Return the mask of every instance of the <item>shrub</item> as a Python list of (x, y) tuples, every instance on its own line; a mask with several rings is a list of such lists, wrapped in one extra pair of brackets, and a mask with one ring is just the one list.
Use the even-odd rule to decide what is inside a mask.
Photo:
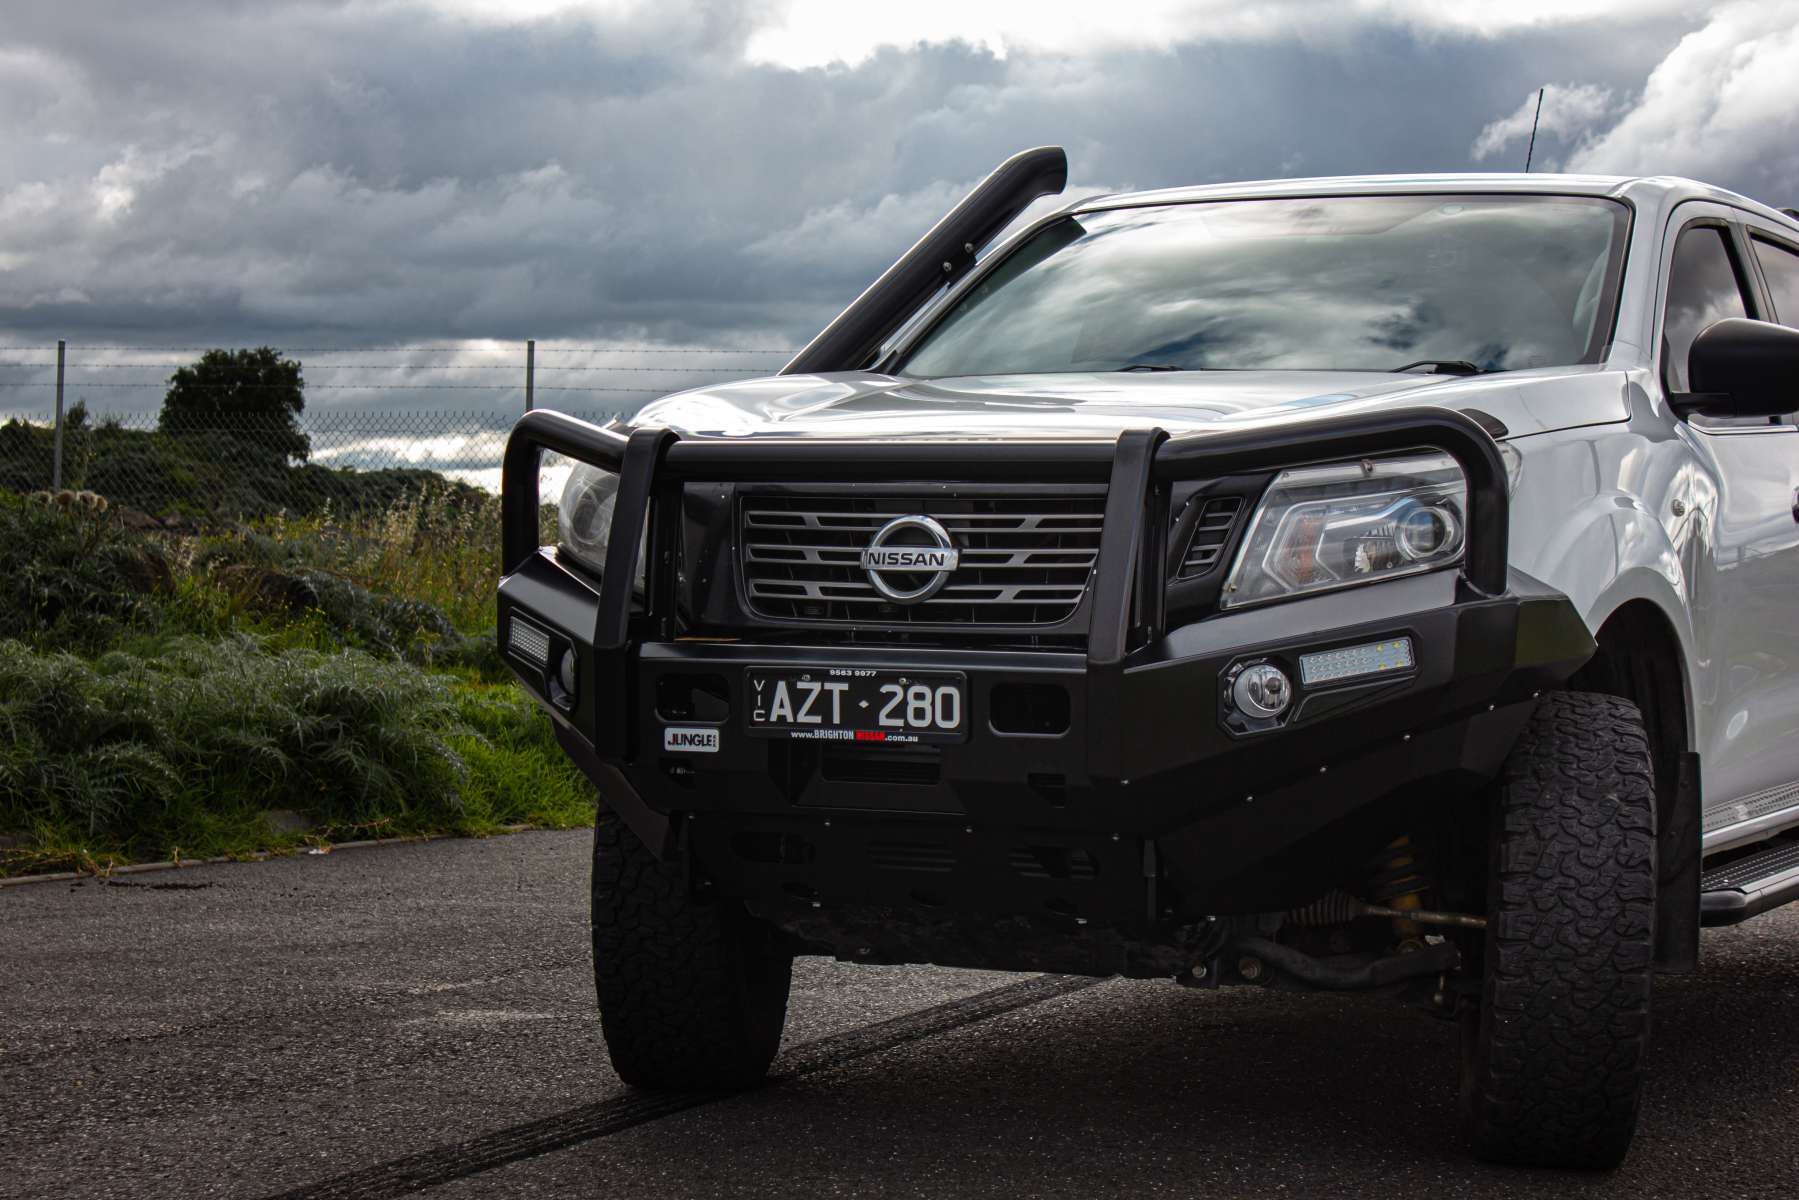
[(92, 664), (68, 653), (34, 651), (18, 641), (0, 642), (0, 828), (75, 824), (94, 837), (121, 843), (157, 839), (197, 808), (212, 813), (289, 807), (316, 812), (329, 822), (348, 823), (411, 814), (441, 825), (457, 818), (466, 766), (447, 739), (475, 734), (457, 711), (447, 680), (354, 650), (329, 655), (300, 649), (268, 654), (254, 640), (239, 636), (212, 642), (184, 638), (153, 657), (111, 652)]
[(371, 650), (403, 658), (425, 665), (436, 664), (477, 665), (491, 653), (493, 634), (465, 635), (437, 607), (424, 601), (381, 595), (350, 581), (320, 570), (304, 569), (289, 577), (263, 575), (265, 581), (273, 578), (288, 588), (287, 603), (297, 601), (316, 612), (349, 643)]
[[(0, 488), (25, 493), (50, 487), (53, 481), (54, 429), (50, 424), (32, 424), (15, 417), (0, 425)], [(73, 488), (84, 488), (84, 470), (91, 453), (91, 428), (85, 403), (79, 400), (65, 412), (62, 485)]]
[[(230, 536), (207, 539), (195, 554), (195, 566), (239, 600), (293, 619), (314, 617), (347, 644), (425, 664), (499, 667), (491, 624), (492, 561), (484, 561), (467, 588), (475, 597), (473, 626), (480, 632), (467, 635), (438, 605), (405, 592), (447, 595), (468, 611), (468, 594), (435, 586), (448, 558), (460, 557), (457, 546), (424, 546), (407, 537), (404, 554), (395, 546), (358, 537), (330, 520), (278, 521), (261, 528), (245, 528)], [(347, 576), (372, 570), (385, 575), (386, 591), (378, 592)], [(391, 550), (396, 560), (388, 571), (380, 560)], [(412, 507), (403, 504), (395, 513), (405, 522)], [(392, 517), (377, 525), (396, 525)]]
[(215, 542), (207, 553), (216, 559), (251, 562), (286, 570), (305, 565), (346, 578), (379, 593), (430, 604), (461, 630), (492, 631), (500, 549), (499, 501), (494, 497), (439, 488), (407, 494), (381, 510), (344, 511), (332, 505), (313, 515), (282, 515), (251, 523), (246, 532), (228, 541)]
[(507, 678), (493, 643), (493, 591), (498, 562), (496, 501), (441, 486), (407, 492), (378, 513), (324, 504), (310, 516), (281, 512), (205, 536), (125, 525), (135, 516), (82, 497), (61, 505), (0, 492), (0, 834), (24, 835), (22, 847), (0, 847), (0, 874), (131, 859), (246, 852), (295, 844), (300, 834), (270, 832), (263, 811), (282, 807), (307, 812), (321, 837), (368, 836), (350, 831), (482, 833), (513, 822), (565, 826), (592, 820), (593, 789), (561, 753), (541, 712)]
[(64, 507), (0, 493), (0, 637), (46, 636), (78, 647), (92, 644), (116, 625), (146, 616), (157, 608), (157, 596), (173, 586), (168, 558), (159, 544), (126, 531), (107, 514), (79, 505)]

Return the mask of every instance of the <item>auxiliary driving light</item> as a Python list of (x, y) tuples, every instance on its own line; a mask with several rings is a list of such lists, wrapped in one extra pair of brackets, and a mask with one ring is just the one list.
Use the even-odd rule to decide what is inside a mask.
[(1407, 636), (1390, 640), (1301, 655), (1299, 662), (1302, 682), (1307, 686), (1410, 669), (1415, 665), (1411, 640)]
[(1238, 710), (1251, 717), (1264, 720), (1279, 716), (1288, 706), (1292, 697), (1292, 688), (1287, 676), (1276, 666), (1266, 663), (1247, 666), (1238, 674), (1231, 687), (1231, 697)]
[(514, 655), (540, 670), (548, 668), (550, 655), (550, 638), (545, 631), (515, 617), (509, 623), (508, 647)]

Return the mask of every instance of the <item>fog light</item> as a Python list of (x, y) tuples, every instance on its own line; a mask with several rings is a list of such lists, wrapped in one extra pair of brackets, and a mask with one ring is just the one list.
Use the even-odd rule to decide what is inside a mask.
[(558, 671), (558, 680), (565, 694), (572, 698), (576, 693), (576, 657), (572, 648), (565, 650), (561, 658)]
[(1410, 638), (1402, 638), (1304, 655), (1299, 660), (1302, 682), (1308, 686), (1413, 668), (1415, 662)]
[(1277, 716), (1287, 708), (1291, 700), (1291, 685), (1285, 674), (1272, 664), (1263, 663), (1246, 667), (1240, 672), (1232, 685), (1231, 696), (1236, 707), (1246, 715), (1259, 719), (1269, 719)]

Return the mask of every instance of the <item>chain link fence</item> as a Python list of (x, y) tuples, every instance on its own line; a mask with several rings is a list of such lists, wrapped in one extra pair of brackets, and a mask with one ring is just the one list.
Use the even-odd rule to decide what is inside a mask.
[[(64, 416), (60, 473), (56, 469), (56, 431), (52, 420), (0, 424), (0, 488), (23, 493), (50, 489), (59, 474), (62, 490), (93, 491), (110, 502), (154, 516), (239, 517), (381, 508), (422, 490), (498, 490), (499, 464), (514, 416), (498, 412), (339, 412), (301, 418), (298, 429), (307, 449), (293, 454), (294, 427), (282, 418), (244, 413), (164, 423), (154, 413), (119, 413), (94, 416), (77, 407)], [(584, 419), (605, 420), (610, 413), (582, 412)]]
[[(306, 407), (296, 418), (282, 413), (171, 414), (160, 407), (171, 373), (201, 353), (201, 347), (90, 346), (74, 359), (57, 347), (0, 347), (0, 489), (26, 494), (56, 489), (93, 492), (129, 513), (165, 520), (254, 518), (268, 515), (380, 510), (422, 492), (497, 493), (504, 445), (514, 421), (529, 406), (552, 407), (598, 423), (633, 410), (654, 397), (701, 384), (777, 371), (787, 350), (680, 347), (528, 346), (417, 346), (349, 349), (309, 348), (281, 352), (303, 364)], [(485, 402), (481, 408), (424, 408), (449, 392)], [(553, 467), (545, 478), (545, 496), (561, 481)]]

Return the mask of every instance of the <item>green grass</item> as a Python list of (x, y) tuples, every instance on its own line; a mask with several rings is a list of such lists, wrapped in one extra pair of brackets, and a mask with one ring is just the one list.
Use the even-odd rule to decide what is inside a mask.
[(469, 731), (452, 736), (451, 744), (469, 769), (464, 789), (462, 821), (471, 831), (519, 823), (554, 829), (593, 824), (595, 801), (592, 785), (567, 762), (544, 717), (516, 685), (464, 680), (452, 685), (458, 713)]
[(322, 513), (297, 519), (281, 515), (254, 524), (250, 535), (288, 552), (292, 565), (325, 570), (382, 595), (429, 604), (459, 628), (491, 630), (494, 624), (496, 571), (501, 551), (498, 499), (484, 496), (475, 500), (440, 492), (414, 494), (379, 512)]
[[(0, 849), (0, 874), (153, 859), (277, 852), (320, 839), (417, 834), (485, 834), (518, 823), (562, 828), (592, 822), (593, 789), (557, 748), (546, 719), (503, 669), (491, 642), (497, 515), (443, 498), (408, 499), (379, 515), (275, 517), (200, 537), (131, 534), (105, 513), (59, 510), (0, 494), (0, 589), (0, 680), (0, 832), (17, 844)], [(315, 823), (306, 834), (271, 832), (266, 810), (297, 810)]]

